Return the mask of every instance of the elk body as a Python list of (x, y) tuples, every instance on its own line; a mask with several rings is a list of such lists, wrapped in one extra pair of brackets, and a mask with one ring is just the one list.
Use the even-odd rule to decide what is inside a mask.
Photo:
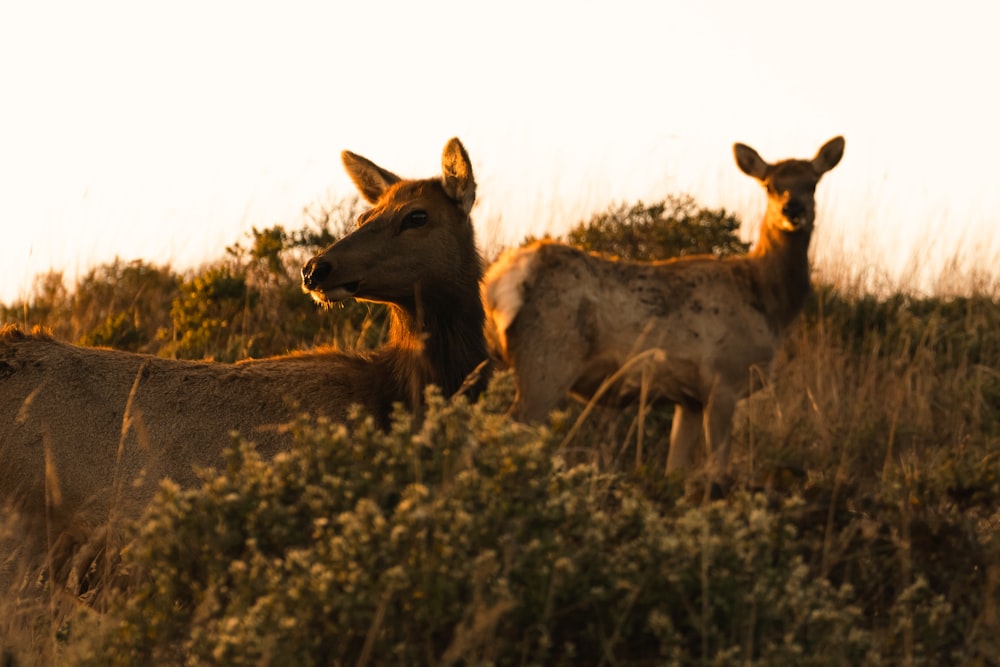
[[(448, 396), (458, 390), (466, 378), (487, 356), (479, 285), (483, 270), (469, 215), (475, 199), (475, 184), (468, 155), (456, 138), (444, 148), (442, 177), (407, 181), (350, 152), (342, 153), (346, 169), (372, 207), (360, 216), (358, 229), (310, 260), (302, 270), (303, 289), (324, 305), (349, 298), (387, 303), (390, 308), (390, 340), (384, 348), (356, 354), (327, 349), (232, 364), (173, 360), (106, 349), (83, 348), (6, 326), (0, 333), (0, 507), (14, 505), (36, 530), (43, 521), (50, 534), (81, 532), (108, 516), (111, 506), (130, 514), (144, 507), (159, 479), (168, 477), (185, 486), (196, 482), (193, 466), (217, 466), (234, 429), (255, 442), (266, 457), (290, 446), (290, 436), (280, 427), (301, 412), (341, 420), (351, 405), (358, 403), (386, 423), (394, 401), (416, 408), (428, 383), (438, 384)], [(145, 484), (131, 484), (143, 470)]]
[(539, 422), (570, 393), (591, 397), (608, 378), (616, 376), (616, 400), (636, 400), (639, 396), (676, 403), (666, 472), (686, 472), (692, 467), (695, 444), (703, 437), (708, 449), (706, 470), (711, 477), (727, 474), (734, 405), (753, 390), (773, 359), (788, 328), (803, 307), (810, 290), (808, 249), (815, 218), (815, 188), (822, 175), (840, 162), (845, 141), (839, 136), (826, 143), (812, 160), (789, 159), (769, 165), (748, 145), (733, 146), (738, 168), (761, 183), (767, 191), (767, 208), (757, 243), (747, 256), (720, 258), (706, 254), (653, 262), (620, 261), (544, 240), (506, 254), (488, 270), (484, 286), (489, 334), (497, 354), (513, 367), (516, 378), (515, 418)]

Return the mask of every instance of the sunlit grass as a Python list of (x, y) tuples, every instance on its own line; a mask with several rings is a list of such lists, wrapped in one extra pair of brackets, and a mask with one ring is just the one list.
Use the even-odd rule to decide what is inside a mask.
[[(270, 466), (240, 462), (201, 495), (167, 495), (155, 510), (185, 530), (196, 530), (205, 516), (239, 533), (242, 520), (261, 516), (260, 488), (273, 488), (266, 510), (293, 514), (331, 541), (343, 536), (323, 522), (335, 518), (370, 541), (371, 585), (352, 592), (357, 614), (337, 622), (282, 597), (290, 587), (322, 607), (311, 578), (297, 578), (295, 567), (333, 577), (340, 573), (319, 563), (357, 564), (342, 554), (321, 553), (325, 541), (288, 537), (287, 524), (250, 536), (244, 556), (277, 582), (261, 595), (264, 578), (235, 577), (245, 587), (230, 591), (177, 566), (194, 540), (175, 542), (170, 532), (147, 529), (122, 575), (153, 571), (163, 585), (206, 598), (138, 598), (148, 581), (94, 577), (74, 590), (52, 585), (42, 563), (22, 558), (17, 523), (5, 512), (0, 524), (0, 647), (16, 651), (20, 665), (69, 664), (90, 654), (107, 665), (101, 646), (128, 646), (129, 637), (111, 631), (153, 622), (198, 645), (281, 664), (282, 654), (254, 654), (254, 641), (320, 625), (317, 642), (342, 632), (346, 654), (363, 663), (424, 632), (430, 637), (417, 653), (431, 662), (508, 655), (509, 646), (569, 660), (566, 645), (545, 641), (590, 642), (626, 665), (640, 649), (660, 658), (671, 649), (707, 664), (789, 664), (796, 650), (806, 650), (812, 664), (962, 664), (996, 655), (999, 548), (995, 510), (1000, 496), (1000, 316), (997, 276), (986, 269), (991, 248), (975, 239), (919, 245), (897, 273), (875, 269), (879, 244), (830, 232), (832, 214), (821, 211), (819, 236), (813, 249), (815, 296), (794, 328), (764, 389), (739, 405), (734, 436), (734, 463), (739, 492), (721, 505), (704, 507), (684, 501), (684, 485), (664, 477), (670, 409), (590, 410), (572, 404), (545, 429), (525, 429), (503, 417), (512, 397), (509, 376), (477, 407), (440, 405), (434, 434), (402, 428), (384, 437), (362, 426), (354, 440), (303, 424), (306, 447), (280, 466), (289, 483), (315, 502), (285, 505)], [(364, 348), (379, 338), (381, 321), (353, 307), (327, 312), (298, 306), (295, 279), (301, 248), (286, 253), (287, 277), (261, 272), (268, 260), (245, 250), (223, 259), (261, 291), (256, 310), (241, 302), (232, 335), (242, 342), (208, 353), (222, 358), (240, 351), (303, 348), (334, 340), (344, 348)], [(75, 341), (106, 324), (114, 309), (154, 320), (152, 312), (85, 301), (51, 289), (5, 311), (4, 317), (25, 325), (44, 324)], [(399, 559), (376, 516), (405, 533), (433, 521), (439, 536), (423, 561)], [(380, 509), (330, 499), (332, 490), (374, 488)], [(280, 623), (252, 624), (268, 604), (298, 619), (281, 634)], [(476, 596), (459, 594), (448, 571), (478, 575)], [(832, 648), (820, 629), (796, 634), (781, 623), (794, 618), (802, 629), (825, 617)], [(229, 566), (211, 531), (198, 537), (223, 570)], [(399, 573), (399, 596), (384, 598), (381, 573)], [(514, 572), (532, 583), (521, 598), (503, 581)], [(644, 542), (618, 524), (640, 518), (648, 527)], [(540, 505), (508, 508), (530, 484)], [(319, 483), (309, 475), (335, 459), (341, 467)], [(292, 545), (264, 553), (258, 545), (279, 535)], [(247, 514), (232, 508), (221, 488), (246, 499)], [(352, 464), (332, 442), (360, 448)], [(496, 521), (476, 524), (471, 517), (485, 506)], [(673, 571), (645, 558), (671, 553)], [(506, 457), (480, 452), (482, 443), (505, 449)], [(574, 638), (571, 630), (593, 622), (585, 637)], [(560, 527), (559, 511), (581, 520)], [(479, 484), (509, 490), (483, 496)], [(476, 530), (453, 530), (459, 516)], [(178, 327), (168, 315), (152, 327)], [(205, 508), (202, 515), (185, 510), (189, 501)], [(477, 571), (460, 554), (481, 558)], [(590, 598), (605, 605), (588, 616)], [(113, 658), (136, 665), (123, 649)], [(641, 561), (649, 572), (628, 569)]]

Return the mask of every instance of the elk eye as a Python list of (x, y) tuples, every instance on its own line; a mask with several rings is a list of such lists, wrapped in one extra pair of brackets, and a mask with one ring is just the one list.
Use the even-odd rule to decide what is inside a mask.
[(418, 228), (424, 225), (428, 219), (427, 212), (418, 210), (410, 213), (405, 216), (401, 224), (400, 231)]

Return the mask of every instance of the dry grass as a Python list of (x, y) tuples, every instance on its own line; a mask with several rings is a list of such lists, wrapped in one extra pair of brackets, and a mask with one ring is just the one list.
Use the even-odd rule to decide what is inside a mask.
[[(1000, 489), (991, 477), (1000, 448), (1000, 290), (995, 278), (953, 262), (935, 285), (936, 298), (922, 300), (898, 294), (898, 286), (881, 283), (845, 259), (820, 264), (817, 297), (786, 343), (766, 387), (740, 405), (734, 435), (734, 463), (738, 483), (778, 499), (800, 494), (815, 512), (815, 531), (822, 546), (811, 557), (815, 572), (832, 580), (849, 580), (864, 588), (858, 596), (874, 610), (888, 608), (886, 600), (897, 591), (919, 590), (921, 581), (913, 572), (936, 571), (942, 580), (952, 578), (953, 604), (978, 604), (968, 615), (976, 620), (965, 636), (966, 656), (982, 656), (997, 648), (1000, 569), (995, 564), (967, 572), (961, 542), (951, 544), (935, 531), (969, 521), (981, 545), (996, 544), (998, 523), (989, 502), (1000, 497)], [(103, 609), (105, 592), (130, 585), (123, 577), (80, 577), (68, 587), (51, 585), (44, 564), (24, 557), (17, 518), (5, 511), (0, 520), (0, 646), (17, 657), (18, 666), (61, 664), (67, 650), (67, 629)], [(618, 472), (646, 489), (650, 497), (673, 501), (677, 492), (663, 476), (671, 412), (654, 405), (621, 412), (576, 407), (552, 424), (563, 433), (563, 456)], [(478, 609), (456, 633), (443, 661), (460, 661), (464, 645), (481, 649), (514, 603), (502, 600)], [(876, 541), (892, 551), (893, 570), (857, 576)], [(912, 627), (897, 634), (903, 646), (894, 654), (907, 664), (919, 664), (919, 642)], [(368, 318), (360, 329), (340, 333), (342, 347), (357, 346), (374, 336), (366, 327), (382, 327)], [(94, 568), (111, 567), (119, 549), (113, 538), (94, 562)], [(369, 659), (379, 628), (373, 625), (363, 662)], [(927, 565), (936, 548), (939, 563)]]

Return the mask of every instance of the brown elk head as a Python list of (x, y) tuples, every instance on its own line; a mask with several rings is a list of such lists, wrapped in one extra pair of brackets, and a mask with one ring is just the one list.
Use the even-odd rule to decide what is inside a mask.
[(344, 151), (342, 157), (345, 168), (363, 196), (373, 207), (359, 216), (357, 229), (308, 261), (301, 271), (303, 289), (321, 304), (330, 304), (349, 298), (396, 304), (412, 315), (437, 303), (446, 303), (460, 292), (477, 291), (482, 269), (475, 245), (473, 228), (469, 215), (475, 200), (475, 186), (470, 159), (459, 140), (453, 137), (442, 152), (442, 177), (418, 180), (406, 180), (349, 151)]
[(838, 136), (825, 143), (812, 160), (789, 159), (772, 164), (765, 162), (754, 149), (741, 143), (734, 144), (734, 152), (737, 164), (742, 171), (760, 181), (767, 191), (768, 205), (765, 221), (767, 225), (786, 232), (804, 231), (811, 232), (815, 217), (815, 188), (822, 175), (837, 165), (842, 157), (845, 143), (843, 137)]

